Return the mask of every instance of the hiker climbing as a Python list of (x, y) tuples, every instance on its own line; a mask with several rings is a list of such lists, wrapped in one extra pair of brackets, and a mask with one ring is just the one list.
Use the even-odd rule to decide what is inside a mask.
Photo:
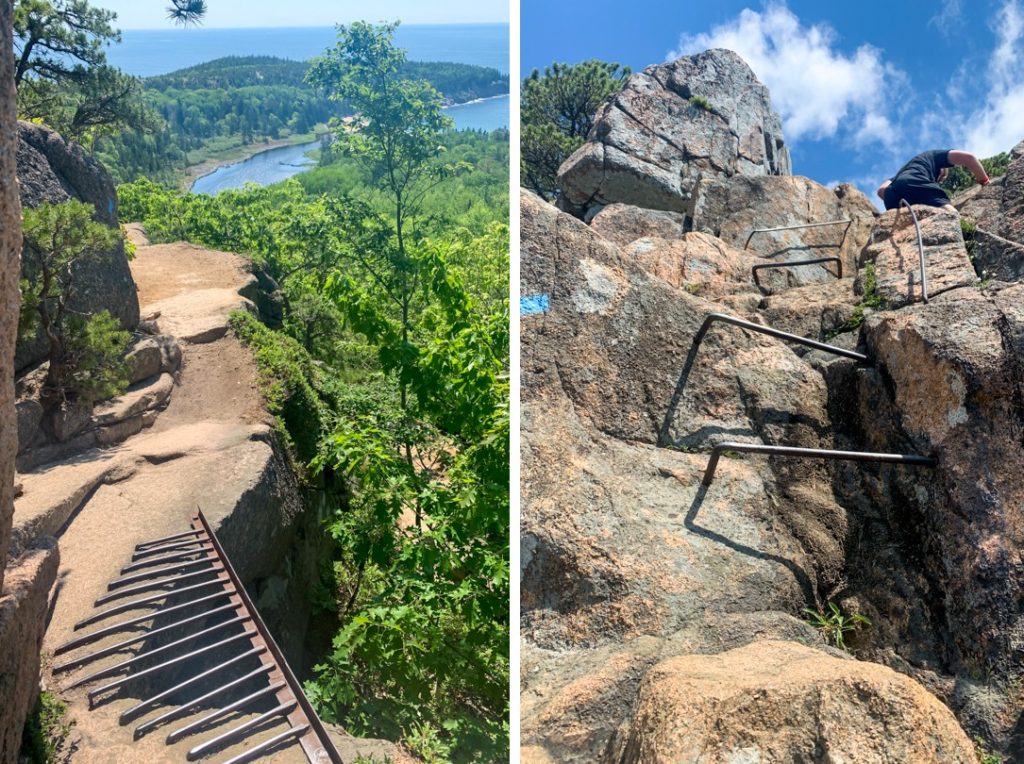
[(957, 150), (931, 150), (920, 153), (904, 165), (893, 178), (885, 181), (876, 192), (883, 201), (887, 210), (897, 208), (903, 198), (910, 204), (921, 204), (955, 210), (943, 188), (939, 185), (945, 178), (951, 166), (961, 166), (970, 171), (981, 185), (986, 185), (990, 182), (987, 173), (978, 158), (969, 152)]

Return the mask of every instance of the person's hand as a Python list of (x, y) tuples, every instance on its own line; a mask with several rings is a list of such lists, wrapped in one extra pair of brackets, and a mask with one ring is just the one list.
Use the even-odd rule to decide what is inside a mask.
[(985, 175), (979, 182), (982, 186), (986, 186), (990, 183), (990, 179), (988, 175)]

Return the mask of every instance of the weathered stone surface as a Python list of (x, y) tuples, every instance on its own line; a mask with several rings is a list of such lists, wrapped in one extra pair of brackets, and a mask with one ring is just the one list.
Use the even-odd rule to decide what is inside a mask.
[(1024, 245), (1013, 242), (979, 228), (970, 237), (970, 255), (976, 273), (983, 279), (993, 279), (1009, 282), (1015, 282), (1024, 279)]
[[(74, 198), (93, 205), (96, 210), (96, 219), (110, 226), (118, 226), (116, 191), (109, 175), (103, 167), (75, 143), (66, 141), (57, 133), (43, 126), (20, 122), (18, 128), (19, 144), (17, 158), (17, 172), (23, 206), (34, 207), (43, 202), (58, 203)], [(139, 303), (122, 244), (119, 240), (115, 250), (77, 264), (74, 269), (75, 295), (70, 304), (71, 309), (88, 315), (106, 309), (119, 320), (123, 328), (133, 329), (139, 320)], [(16, 359), (17, 369), (22, 369), (46, 357), (46, 344), (40, 333), (33, 341), (19, 341)], [(34, 254), (27, 250), (23, 255), (22, 272), (26, 275), (31, 271)]]
[(62, 403), (52, 411), (51, 418), (54, 435), (58, 442), (64, 443), (70, 440), (89, 425), (92, 408), (87, 402), (80, 400), (69, 400)]
[(952, 202), (964, 216), (971, 219), (984, 231), (1024, 246), (1024, 140), (1011, 150), (1011, 162), (1005, 175), (995, 179), (987, 186), (975, 186), (957, 196)]
[[(908, 474), (902, 492), (926, 508), (922, 532), (932, 552), (924, 563), (933, 582), (956, 607), (946, 610), (944, 628), (951, 662), (968, 667), (997, 666), (1006, 670), (1024, 659), (1024, 621), (1016, 604), (1024, 597), (1024, 569), (1012, 562), (1024, 547), (1024, 487), (1021, 483), (1024, 455), (1018, 432), (1020, 412), (1017, 396), (1022, 388), (1018, 357), (1006, 350), (1024, 348), (1024, 286), (1014, 286), (988, 298), (974, 289), (963, 289), (912, 311), (877, 314), (867, 320), (866, 338), (872, 355), (883, 364), (901, 428), (918, 452), (936, 454), (941, 468), (928, 475)], [(880, 441), (893, 436), (882, 426), (873, 432)], [(870, 405), (876, 416), (885, 410), (877, 397)]]
[(136, 434), (142, 430), (143, 426), (143, 414), (140, 413), (130, 418), (124, 419), (109, 425), (97, 428), (96, 437), (98, 445), (107, 446), (120, 442)]
[(133, 363), (133, 371), (130, 377), (130, 383), (135, 383), (146, 379), (162, 372), (173, 373), (178, 369), (181, 359), (181, 349), (174, 337), (163, 335), (143, 337), (135, 342), (126, 358)]
[(688, 233), (676, 238), (641, 238), (624, 245), (620, 250), (624, 259), (633, 261), (647, 273), (661, 279), (674, 287), (702, 297), (719, 296), (740, 292), (754, 293), (755, 289), (751, 278), (751, 266), (758, 261), (750, 254), (734, 249), (715, 237), (701, 233)]
[[(736, 248), (744, 248), (770, 262), (814, 259), (831, 256), (841, 257), (844, 276), (856, 273), (859, 254), (867, 242), (877, 215), (875, 208), (861, 192), (846, 184), (833, 191), (805, 177), (757, 177), (735, 176), (730, 178), (702, 180), (696, 188), (693, 212), (693, 229), (713, 234)], [(776, 292), (791, 287), (832, 280), (837, 270), (836, 262), (766, 270), (760, 272), (760, 281), (769, 291)], [(850, 219), (849, 229), (843, 224), (753, 234), (754, 230), (825, 222)]]
[[(890, 210), (879, 217), (872, 232), (871, 243), (863, 250), (861, 266), (874, 263), (877, 281), (877, 292), (887, 308), (898, 308), (922, 300), (920, 257), (916, 230), (911, 215), (904, 209)], [(934, 298), (947, 291), (977, 284), (978, 278), (967, 254), (958, 214), (931, 206), (915, 205), (914, 210), (918, 218), (925, 258), (929, 298)]]
[[(57, 546), (55, 539), (41, 540), (8, 568), (3, 591), (0, 595), (0, 672), (0, 748), (0, 762), (12, 764), (18, 760), (24, 722), (36, 699), (39, 689), (40, 654), (46, 622), (48, 592), (55, 579), (59, 562)], [(0, 23), (5, 20), (0, 12)]]
[(908, 761), (972, 764), (978, 759), (975, 750), (948, 708), (913, 681), (882, 666), (826, 656), (819, 651), (790, 642), (762, 641), (716, 656), (680, 656), (658, 663), (645, 676), (631, 722), (608, 760), (631, 764), (638, 762), (683, 762), (784, 764), (796, 761), (846, 761), (867, 764), (895, 764)]
[(675, 630), (697, 613), (727, 605), (734, 611), (793, 608), (818, 579), (827, 580), (841, 568), (844, 517), (828, 495), (813, 492), (822, 477), (811, 467), (799, 476), (805, 487), (774, 502), (774, 480), (789, 485), (784, 468), (775, 476), (758, 460), (725, 460), (711, 492), (697, 491), (706, 458), (652, 447), (659, 435), (688, 448), (727, 439), (820, 446), (819, 433), (827, 428), (826, 393), (821, 376), (778, 341), (725, 328), (711, 331), (688, 375), (685, 394), (672, 403), (695, 331), (714, 305), (649, 275), (579, 221), (526, 193), (523, 198), (522, 294), (549, 294), (550, 311), (524, 319), (522, 335), (522, 464), (523, 624), (531, 639), (540, 645), (585, 644)]
[(590, 226), (603, 237), (619, 245), (626, 245), (640, 238), (652, 238), (672, 240), (682, 238), (685, 230), (685, 216), (681, 213), (647, 209), (627, 204), (615, 203), (602, 208), (589, 222)]
[[(559, 170), (559, 184), (568, 203), (581, 209), (618, 202), (650, 209), (688, 212), (694, 185), (702, 177), (723, 177), (731, 175), (788, 175), (792, 172), (788, 149), (784, 144), (780, 119), (771, 106), (769, 94), (740, 56), (729, 50), (712, 50), (662, 65), (651, 66), (631, 76), (622, 90), (608, 99), (599, 111), (586, 144), (568, 159)], [(705, 99), (706, 108), (690, 98)]]
[(43, 415), (43, 408), (37, 399), (26, 399), (18, 401), (16, 405), (17, 431), (18, 436), (17, 449), (18, 453), (37, 444), (43, 437), (40, 427)]
[(205, 289), (170, 297), (148, 306), (161, 311), (160, 328), (163, 332), (183, 341), (199, 344), (213, 342), (227, 334), (230, 313), (235, 310), (245, 310), (257, 314), (255, 305), (235, 290), (229, 289)]
[(521, 696), (523, 763), (589, 764), (593, 762), (610, 761), (610, 745), (622, 726), (631, 718), (638, 688), (648, 670), (661, 661), (682, 654), (707, 654), (733, 649), (756, 639), (782, 639), (818, 643), (818, 634), (807, 624), (778, 611), (752, 614), (730, 614), (695, 621), (682, 630), (666, 637), (641, 636), (621, 644), (563, 650), (548, 650), (525, 643), (521, 655), (521, 673), (523, 689)]
[(133, 386), (122, 395), (99, 404), (92, 410), (92, 426), (103, 427), (132, 418), (147, 410), (152, 409), (163, 404), (172, 393), (174, 386), (174, 380), (171, 374), (164, 373)]
[[(775, 328), (808, 338), (830, 342), (852, 319), (860, 297), (854, 293), (854, 278), (845, 278), (786, 290), (777, 295), (767, 296), (761, 303), (760, 312), (767, 324)], [(796, 353), (802, 352), (800, 348), (795, 348)]]
[[(15, 94), (13, 82), (13, 58), (6, 52), (12, 50), (12, 0), (0, 0), (0, 51), (5, 52), (0, 57), (0, 593), (3, 592), (4, 574), (13, 510), (12, 490), (18, 430), (14, 405), (14, 355), (18, 324), (20, 299), (19, 286), (21, 238), (19, 193), (16, 178), (16, 156), (17, 152)], [(0, 717), (8, 724), (7, 714), (0, 712)]]

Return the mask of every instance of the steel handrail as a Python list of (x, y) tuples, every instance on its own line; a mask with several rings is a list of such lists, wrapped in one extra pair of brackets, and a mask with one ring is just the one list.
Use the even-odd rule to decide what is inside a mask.
[(790, 447), (734, 442), (721, 442), (714, 446), (702, 480), (702, 486), (709, 486), (713, 479), (721, 454), (726, 451), (732, 451), (794, 457), (852, 461), (907, 464), (917, 466), (935, 467), (938, 461), (932, 457), (910, 454), (873, 453)]
[(809, 347), (856, 360), (863, 363), (870, 363), (868, 357), (860, 353), (824, 343), (758, 324), (721, 313), (709, 313), (695, 336), (693, 342), (694, 347), (699, 346), (710, 327), (716, 321), (731, 324), (746, 329), (789, 341)]
[(914, 223), (917, 239), (919, 251), (919, 257), (921, 276), (923, 303), (927, 304), (929, 302), (928, 297), (926, 268), (922, 237), (918, 219), (912, 207), (905, 198), (901, 198), (899, 206), (906, 206), (910, 213)]
[(764, 269), (779, 268), (803, 265), (817, 264), (827, 262), (833, 262), (837, 263), (837, 278), (841, 279), (843, 274), (842, 259), (838, 256), (830, 256), (826, 257), (807, 260), (759, 264), (752, 267), (752, 274), (755, 285), (760, 289), (762, 286), (758, 278), (758, 271)]
[(800, 224), (770, 228), (760, 229), (754, 229), (750, 234), (744, 245), (744, 250), (746, 250), (750, 241), (755, 234), (788, 230), (828, 226), (833, 225), (845, 224), (843, 235), (838, 246), (840, 249), (845, 242), (845, 239), (850, 226), (852, 223), (852, 219), (842, 219), (817, 223)]

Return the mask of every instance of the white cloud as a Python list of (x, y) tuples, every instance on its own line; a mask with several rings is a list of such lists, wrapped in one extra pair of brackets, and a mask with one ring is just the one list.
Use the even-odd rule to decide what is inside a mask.
[(955, 37), (957, 26), (962, 20), (962, 0), (942, 0), (940, 11), (929, 19), (928, 25), (937, 28), (944, 37), (951, 38)]
[(681, 36), (678, 49), (668, 55), (675, 58), (713, 48), (729, 48), (744, 58), (771, 93), (773, 104), (782, 117), (785, 136), (792, 143), (804, 138), (829, 138), (848, 130), (858, 147), (877, 142), (892, 150), (894, 141), (890, 114), (900, 100), (906, 79), (903, 73), (885, 63), (879, 50), (869, 45), (861, 45), (849, 56), (836, 47), (836, 32), (826, 25), (805, 26), (784, 4), (770, 3), (762, 13), (745, 8), (735, 20), (714, 28), (708, 33)]
[(984, 103), (960, 123), (956, 131), (957, 137), (963, 140), (963, 147), (981, 156), (988, 156), (1008, 150), (1024, 137), (1024, 13), (1019, 0), (1006, 0), (993, 21), (997, 44), (990, 57), (985, 75), (985, 87), (975, 83), (973, 91), (986, 94)]

